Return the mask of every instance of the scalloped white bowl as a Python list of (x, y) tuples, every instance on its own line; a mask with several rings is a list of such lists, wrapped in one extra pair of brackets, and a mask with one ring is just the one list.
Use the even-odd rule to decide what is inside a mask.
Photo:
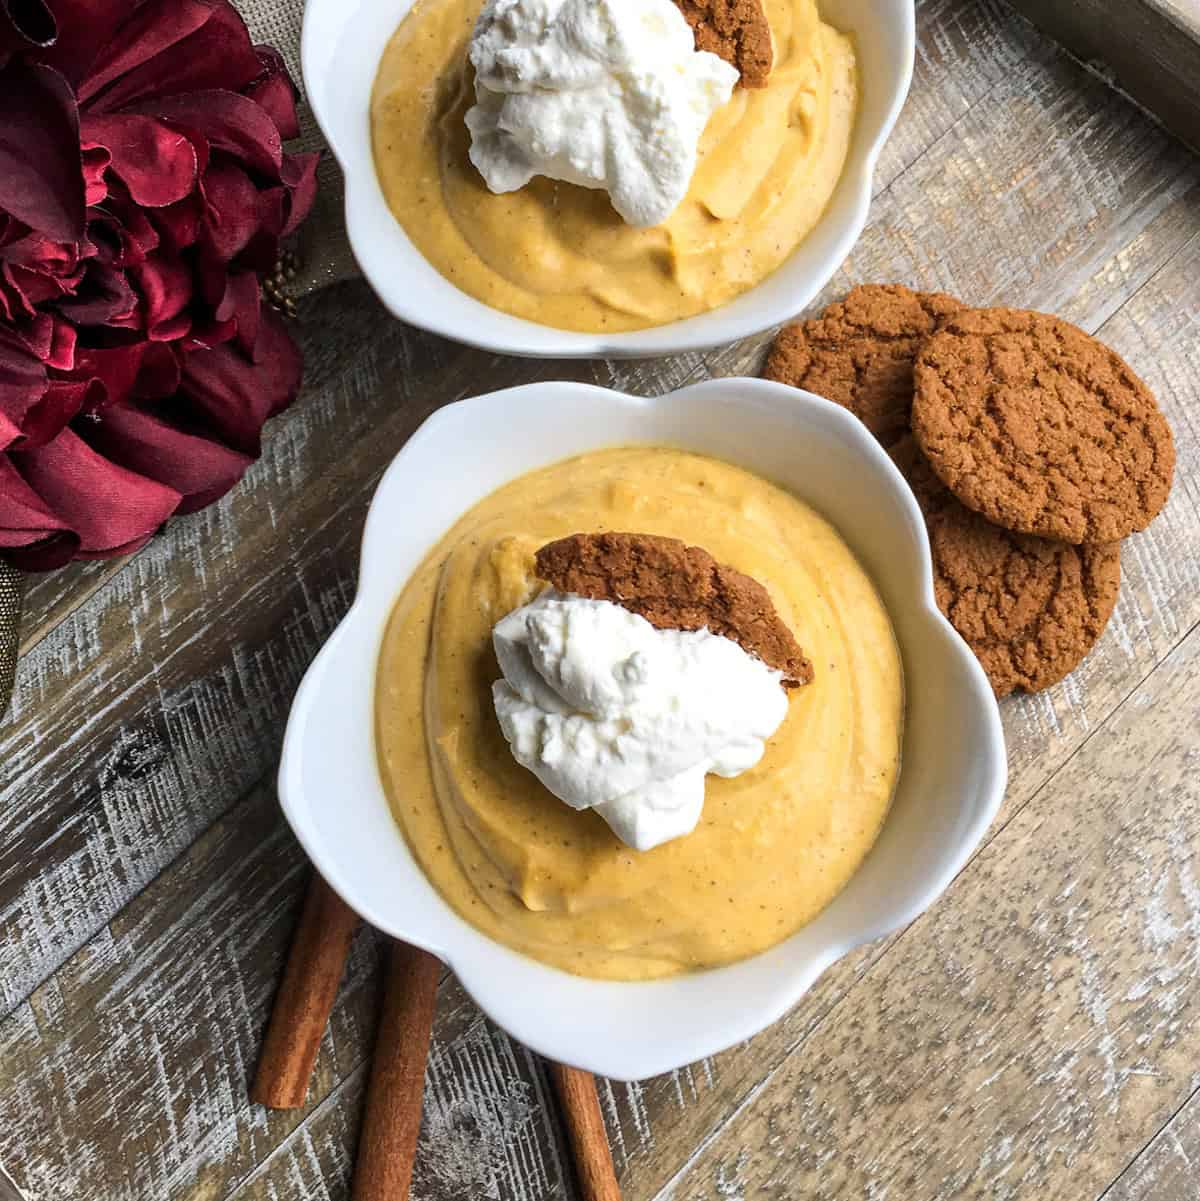
[(832, 277), (860, 236), (868, 213), (875, 162), (907, 95), (912, 75), (915, 39), (914, 0), (820, 0), (822, 15), (836, 27), (855, 35), (859, 66), (860, 107), (845, 166), (825, 213), (793, 254), (768, 278), (728, 304), (704, 314), (639, 332), (597, 334), (565, 331), (508, 315), (467, 295), (441, 275), (415, 247), (388, 208), (375, 171), (369, 129), (370, 96), (382, 51), (414, 0), (306, 0), (301, 53), (306, 93), (320, 126), (346, 177), (345, 216), (350, 245), (363, 273), (386, 307), (399, 319), (461, 342), (508, 354), (555, 357), (622, 357), (660, 355), (704, 348), (739, 339), (783, 322), (800, 311)]
[[(750, 1037), (794, 1006), (825, 968), (852, 949), (909, 923), (943, 891), (974, 849), (1001, 802), (1006, 780), (1006, 757), (996, 701), (978, 662), (935, 607), (925, 529), (912, 495), (890, 460), (853, 416), (825, 399), (762, 380), (726, 379), (701, 383), (656, 399), (642, 399), (575, 382), (533, 384), (448, 405), (429, 418), (398, 454), (381, 480), (366, 520), (358, 592), (349, 611), (312, 664), (296, 696), (286, 733), (279, 782), (284, 814), (319, 871), (353, 908), (378, 928), (440, 956), (487, 1015), (521, 1041), (551, 1058), (620, 1079), (640, 1078), (676, 1068)], [(458, 517), (497, 487), (524, 473), (589, 449), (633, 443), (670, 444), (721, 457), (789, 487), (831, 521), (870, 572), (893, 620), (904, 663), (907, 698), (902, 770), (893, 804), (875, 848), (841, 894), (809, 925), (765, 953), (716, 969), (648, 983), (607, 982), (569, 975), (497, 944), (458, 916), (427, 881), (390, 813), (377, 768), (373, 729), (376, 665), (385, 626), (399, 592), (429, 549)]]

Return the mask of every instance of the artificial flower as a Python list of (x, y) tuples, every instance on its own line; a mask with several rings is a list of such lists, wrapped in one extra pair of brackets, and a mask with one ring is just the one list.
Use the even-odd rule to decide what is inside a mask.
[(0, 553), (27, 571), (54, 568), (72, 559), (124, 554), (144, 544), (169, 516), (203, 507), (230, 489), (258, 454), (263, 423), (296, 397), (302, 362), (279, 316), (261, 301), (260, 279), (276, 264), (281, 239), (293, 232), (313, 204), (317, 155), (284, 153), (282, 142), (297, 135), (294, 88), (276, 51), (255, 44), (229, 0), (0, 0)]

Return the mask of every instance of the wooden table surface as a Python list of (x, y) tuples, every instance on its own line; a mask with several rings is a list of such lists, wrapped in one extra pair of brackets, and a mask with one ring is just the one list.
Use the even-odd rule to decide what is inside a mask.
[[(1154, 387), (1176, 430), (1180, 467), (1170, 505), (1148, 532), (1126, 543), (1121, 600), (1101, 644), (1076, 674), (1046, 694), (1003, 702), (1012, 778), (1002, 813), (950, 891), (911, 927), (844, 960), (782, 1022), (745, 1045), (664, 1078), (599, 1086), (622, 1184), (629, 1199), (871, 1198), (898, 1201), (959, 1197), (1173, 1201), (1200, 1196), (1200, 424), (1200, 163), (1128, 102), (994, 1), (925, 0), (913, 92), (881, 162), (869, 228), (824, 299), (861, 280), (893, 281), (1062, 313), (1115, 346)], [(652, 394), (703, 377), (757, 372), (766, 339), (659, 362), (526, 363), (467, 350), (392, 322), (358, 282), (306, 301), (299, 320), (309, 368), (302, 401), (271, 426), (264, 458), (220, 505), (180, 522), (132, 560), (82, 566), (37, 582), (30, 591), (16, 704), (0, 738), (0, 1160), (34, 1198), (57, 1201), (292, 1201), (346, 1197), (379, 983), (376, 939), (359, 936), (305, 1111), (271, 1113), (249, 1106), (245, 1093), (304, 882), (305, 862), (277, 812), (272, 778), (289, 701), (304, 669), (350, 602), (364, 507), (382, 468), (426, 414), (454, 398), (533, 378), (570, 377)], [(544, 1065), (489, 1024), (450, 978), (442, 983), (414, 1196), (529, 1201), (575, 1195)]]

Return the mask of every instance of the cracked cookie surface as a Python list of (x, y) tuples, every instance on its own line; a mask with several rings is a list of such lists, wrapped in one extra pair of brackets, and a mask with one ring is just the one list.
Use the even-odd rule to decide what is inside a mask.
[(763, 374), (767, 378), (805, 389), (834, 401), (854, 413), (883, 445), (889, 446), (907, 433), (913, 394), (913, 365), (918, 349), (944, 319), (963, 310), (963, 304), (947, 294), (915, 292), (899, 284), (870, 284), (857, 286), (843, 300), (830, 305), (816, 318), (786, 325), (775, 338)]
[(674, 0), (693, 31), (696, 50), (712, 52), (732, 65), (740, 71), (739, 86), (754, 88), (765, 88), (773, 63), (773, 52), (770, 29), (761, 0)]
[(915, 363), (912, 426), (917, 441), (938, 476), (964, 504), (1005, 528), (1076, 543), (1107, 543), (1145, 528), (1166, 502), (1173, 475), (1175, 456), (1171, 431), (1148, 388), (1116, 353), (1062, 319), (1029, 311), (998, 308), (966, 311), (951, 318), (922, 346)]
[(783, 674), (786, 688), (809, 683), (814, 671), (787, 625), (779, 616), (764, 586), (756, 580), (716, 561), (707, 551), (672, 538), (632, 533), (575, 534), (547, 544), (536, 553), (536, 574), (559, 590), (592, 599), (612, 601), (641, 616), (660, 629), (697, 630), (703, 628), (737, 642), (740, 646)]
[(934, 472), (911, 437), (904, 438), (892, 449), (892, 457), (912, 487), (924, 516), (931, 543), (936, 602), (979, 659), (998, 698), (1018, 689), (1033, 692), (1049, 687), (1071, 672), (1091, 649), (1107, 624), (1118, 596), (1120, 580), (1119, 543), (1080, 546), (1002, 529), (957, 501)]

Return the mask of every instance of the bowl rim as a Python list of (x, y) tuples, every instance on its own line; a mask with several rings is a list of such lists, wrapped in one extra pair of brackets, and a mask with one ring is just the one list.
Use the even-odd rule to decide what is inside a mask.
[[(605, 358), (647, 357), (706, 350), (751, 336), (786, 321), (804, 308), (835, 274), (860, 237), (868, 218), (877, 161), (909, 94), (915, 61), (915, 0), (864, 0), (887, 10), (896, 34), (888, 40), (888, 53), (900, 68), (873, 130), (862, 129), (863, 113), (856, 115), (855, 139), (828, 205), (804, 241), (808, 241), (828, 220), (839, 193), (846, 192), (843, 222), (820, 264), (761, 313), (748, 308), (732, 310), (731, 306), (754, 293), (786, 267), (788, 259), (762, 281), (719, 308), (647, 329), (604, 334), (564, 330), (507, 314), (468, 295), (435, 270), (425, 289), (406, 287), (397, 265), (372, 234), (379, 202), (386, 208), (373, 161), (360, 168), (342, 143), (332, 105), (344, 103), (345, 92), (339, 87), (336, 101), (318, 79), (336, 51), (328, 35), (331, 22), (344, 29), (354, 17), (354, 6), (346, 0), (306, 0), (301, 37), (301, 65), (309, 102), (318, 125), (342, 171), (345, 183), (344, 220), (351, 251), (365, 279), (392, 315), (411, 325), (479, 349), (524, 357)], [(455, 305), (470, 301), (468, 313), (444, 313), (430, 301), (429, 287), (454, 298)], [(414, 255), (424, 258), (393, 217), (400, 236)], [(395, 0), (406, 13), (417, 0)]]
[[(980, 663), (936, 606), (928, 540), (917, 503), (893, 462), (859, 422), (844, 409), (818, 396), (768, 381), (736, 378), (703, 381), (650, 399), (586, 384), (542, 381), (462, 400), (438, 409), (419, 426), (385, 470), (371, 502), (363, 532), (359, 579), (354, 601), (305, 674), (289, 716), (279, 771), (279, 797), (285, 816), (315, 867), (342, 898), (374, 926), (438, 955), (455, 971), (468, 994), (490, 1018), (536, 1052), (617, 1079), (637, 1079), (674, 1069), (754, 1036), (796, 1004), (826, 968), (855, 948), (910, 924), (945, 890), (975, 850), (1001, 804), (1007, 780), (1007, 762), (998, 706)], [(366, 905), (323, 838), (311, 826), (302, 763), (307, 721), (328, 670), (349, 638), (372, 648), (372, 665), (399, 588), (385, 584), (388, 525), (385, 515), (389, 496), (412, 465), (436, 445), (440, 429), (486, 407), (503, 406), (517, 397), (542, 397), (560, 407), (575, 399), (640, 410), (718, 393), (733, 403), (807, 407), (852, 443), (870, 469), (885, 475), (889, 494), (917, 533), (918, 618), (941, 632), (969, 682), (969, 699), (976, 705), (986, 734), (977, 751), (986, 784), (974, 817), (962, 827), (940, 860), (940, 868), (924, 879), (911, 900), (822, 948), (805, 962), (789, 963), (789, 977), (758, 1005), (748, 999), (735, 1018), (687, 1038), (686, 1050), (675, 1044), (655, 1047), (582, 1046), (528, 1019), (481, 970), (480, 940), (501, 952), (501, 962), (534, 965), (536, 975), (582, 980), (607, 997), (701, 980), (738, 968), (739, 963), (660, 981), (625, 982), (576, 977), (502, 946), (458, 916), (425, 876), (398, 827), (394, 830), (407, 855), (438, 903), (469, 936), (446, 938), (412, 926), (412, 918)], [(359, 628), (372, 620), (363, 597), (386, 586), (389, 598), (380, 624)], [(449, 525), (431, 534), (418, 562)], [(575, 453), (571, 450), (542, 460), (547, 464)], [(379, 778), (371, 735), (371, 771)], [(465, 513), (477, 500), (467, 499), (457, 514)], [(375, 676), (369, 680), (372, 711)], [(773, 947), (750, 960), (773, 953)]]

